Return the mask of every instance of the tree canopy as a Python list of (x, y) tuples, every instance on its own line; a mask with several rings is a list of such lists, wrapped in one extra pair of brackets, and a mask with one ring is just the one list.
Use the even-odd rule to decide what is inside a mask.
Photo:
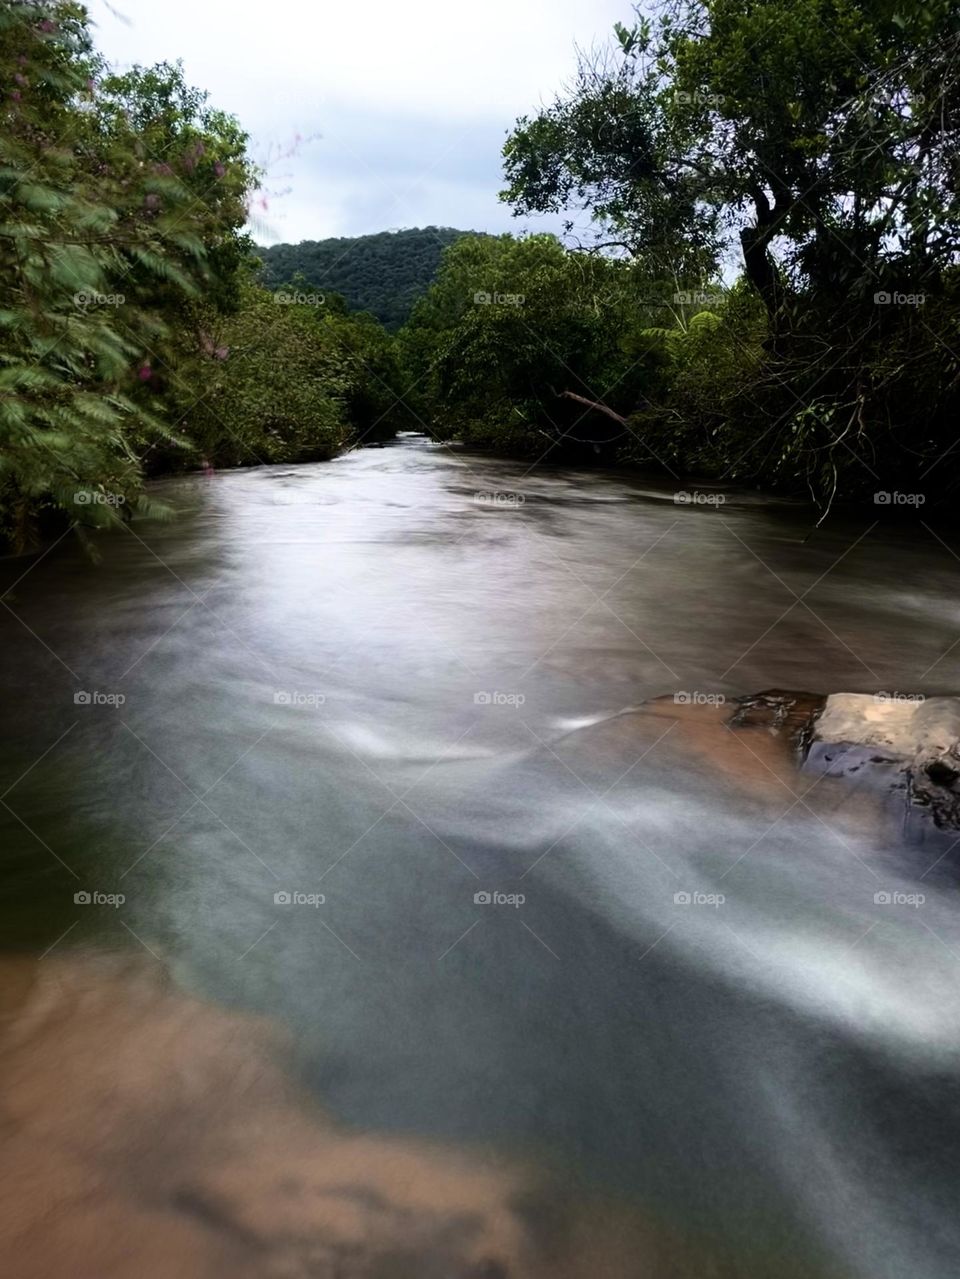
[(263, 261), (262, 280), (267, 287), (277, 287), (299, 274), (309, 286), (321, 292), (332, 291), (342, 295), (351, 309), (369, 312), (389, 330), (395, 330), (407, 319), (414, 304), (425, 292), (436, 276), (444, 250), (463, 236), (474, 233), (433, 226), (350, 237), (332, 238), (320, 241), (304, 241), (298, 244), (279, 244), (258, 250)]
[[(681, 457), (738, 476), (808, 487), (822, 501), (837, 488), (856, 493), (892, 473), (922, 479), (938, 467), (950, 443), (957, 406), (957, 275), (960, 223), (956, 178), (960, 168), (960, 7), (952, 0), (671, 0), (617, 28), (611, 49), (581, 63), (573, 90), (536, 115), (520, 120), (504, 149), (508, 199), (518, 213), (567, 212), (570, 229), (586, 214), (592, 247), (646, 262), (652, 273), (709, 286), (738, 268), (765, 315), (761, 360), (745, 349), (745, 384), (720, 415), (670, 400), (646, 415), (644, 426)], [(936, 484), (952, 488), (956, 475), (947, 466)]]
[(71, 0), (28, 0), (0, 8), (0, 498), (0, 541), (22, 549), (65, 518), (81, 526), (115, 523), (148, 506), (142, 481), (158, 468), (323, 457), (356, 440), (387, 435), (400, 421), (398, 370), (387, 336), (373, 320), (346, 316), (342, 303), (270, 292), (254, 281), (259, 264), (244, 228), (259, 175), (247, 155), (247, 136), (234, 118), (210, 105), (206, 94), (188, 84), (179, 64), (112, 72), (93, 49), (85, 9)]

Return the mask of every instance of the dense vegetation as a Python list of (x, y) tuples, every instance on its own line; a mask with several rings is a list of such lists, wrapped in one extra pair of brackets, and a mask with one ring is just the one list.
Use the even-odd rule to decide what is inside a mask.
[[(519, 213), (564, 212), (573, 224), (587, 215), (596, 234), (582, 252), (568, 253), (541, 236), (522, 244), (457, 245), (403, 336), (414, 367), (427, 376), (434, 417), (445, 430), (452, 421), (468, 439), (538, 455), (580, 437), (610, 437), (613, 423), (619, 456), (810, 492), (825, 507), (836, 492), (854, 496), (891, 488), (946, 495), (958, 485), (955, 444), (960, 370), (960, 203), (960, 6), (953, 0), (670, 0), (630, 27), (618, 26), (613, 51), (582, 63), (572, 92), (516, 127), (505, 148), (507, 198)], [(571, 418), (569, 392), (598, 403)], [(523, 302), (486, 302), (487, 292), (523, 297)]]
[(345, 446), (423, 424), (436, 436), (531, 457), (596, 456), (808, 492), (825, 511), (834, 498), (893, 489), (946, 499), (958, 488), (956, 432), (960, 370), (960, 0), (662, 0), (587, 62), (569, 93), (516, 126), (505, 147), (506, 199), (518, 214), (560, 213), (592, 235), (573, 249), (552, 236), (486, 236), (435, 228), (266, 249), (262, 265), (244, 228), (257, 177), (242, 128), (167, 64), (114, 75), (92, 48), (84, 8), (73, 0), (21, 0), (0, 10), (0, 540), (24, 548), (65, 517), (81, 525), (115, 522), (144, 507), (144, 478), (177, 467), (327, 458)]
[(389, 337), (375, 322), (296, 290), (271, 293), (254, 281), (259, 263), (243, 228), (257, 175), (246, 155), (246, 137), (236, 120), (210, 107), (204, 94), (186, 85), (180, 67), (165, 65), (114, 76), (92, 49), (85, 10), (71, 0), (26, 0), (0, 9), (0, 540), (13, 548), (26, 547), (65, 516), (79, 525), (113, 523), (146, 506), (142, 481), (153, 469), (328, 457), (349, 441), (391, 433), (400, 421), (399, 370)]
[(351, 309), (369, 312), (390, 330), (395, 330), (407, 319), (415, 302), (421, 297), (436, 277), (444, 250), (468, 232), (433, 226), (352, 237), (331, 238), (320, 241), (304, 241), (297, 245), (279, 244), (258, 250), (263, 262), (262, 281), (268, 287), (273, 288), (299, 276), (317, 292), (335, 292), (342, 295)]

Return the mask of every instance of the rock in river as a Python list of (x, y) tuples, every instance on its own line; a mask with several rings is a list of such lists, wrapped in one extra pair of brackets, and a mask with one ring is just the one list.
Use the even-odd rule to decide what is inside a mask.
[(960, 829), (960, 698), (839, 693), (831, 695), (812, 724), (806, 767), (843, 775), (865, 771), (904, 788), (908, 802), (928, 808), (937, 827)]

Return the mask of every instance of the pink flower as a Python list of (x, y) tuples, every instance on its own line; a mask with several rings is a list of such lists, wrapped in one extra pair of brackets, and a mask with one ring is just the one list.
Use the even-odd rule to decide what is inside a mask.
[(138, 377), (141, 382), (147, 382), (151, 377), (153, 372), (149, 363), (145, 363), (138, 369)]
[(44, 19), (39, 25), (40, 30), (45, 33), (52, 33), (56, 28), (55, 23), (50, 19)]
[(22, 96), (18, 90), (15, 90), (10, 93), (11, 100), (19, 102), (21, 100)]
[(229, 348), (225, 346), (216, 346), (211, 336), (205, 332), (201, 332), (199, 336), (201, 348), (205, 354), (213, 358), (221, 361), (226, 359), (229, 353)]
[(215, 175), (219, 178), (223, 177), (226, 172), (226, 166), (221, 162), (217, 162), (214, 167)]
[(20, 73), (16, 73), (14, 76), (14, 80), (17, 84), (22, 86), (26, 86), (28, 82), (25, 76)]

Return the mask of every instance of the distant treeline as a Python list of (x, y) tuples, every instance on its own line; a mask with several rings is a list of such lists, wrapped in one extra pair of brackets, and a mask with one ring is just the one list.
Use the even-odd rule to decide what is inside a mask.
[(318, 291), (340, 293), (351, 310), (369, 312), (389, 330), (396, 330), (407, 320), (414, 304), (426, 291), (437, 275), (444, 249), (469, 232), (433, 226), (424, 228), (391, 231), (346, 238), (333, 238), (296, 244), (279, 244), (257, 250), (264, 263), (261, 278), (266, 287), (274, 288), (297, 278)]

